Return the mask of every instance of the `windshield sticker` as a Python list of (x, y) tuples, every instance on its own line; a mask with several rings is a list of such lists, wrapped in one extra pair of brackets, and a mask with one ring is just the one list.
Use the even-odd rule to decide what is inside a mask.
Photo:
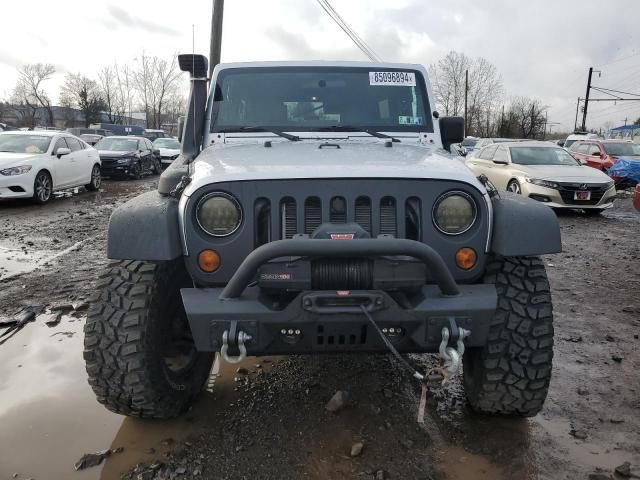
[(398, 119), (398, 124), (403, 125), (423, 125), (423, 117), (419, 116), (399, 116)]
[(389, 86), (416, 86), (415, 72), (410, 72), (393, 71), (389, 72), (369, 72), (370, 85)]

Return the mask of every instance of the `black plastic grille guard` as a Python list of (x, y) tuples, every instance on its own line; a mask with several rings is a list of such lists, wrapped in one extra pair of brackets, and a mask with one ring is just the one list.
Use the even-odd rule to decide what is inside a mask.
[(220, 295), (219, 300), (227, 300), (240, 297), (249, 283), (253, 281), (260, 266), (272, 259), (289, 256), (318, 257), (324, 256), (335, 257), (343, 257), (362, 256), (369, 257), (399, 255), (409, 256), (422, 261), (429, 270), (443, 295), (450, 296), (459, 295), (459, 290), (454, 278), (440, 255), (430, 246), (413, 240), (388, 238), (378, 239), (333, 240), (323, 239), (295, 239), (274, 241), (261, 246), (250, 253), (236, 271)]

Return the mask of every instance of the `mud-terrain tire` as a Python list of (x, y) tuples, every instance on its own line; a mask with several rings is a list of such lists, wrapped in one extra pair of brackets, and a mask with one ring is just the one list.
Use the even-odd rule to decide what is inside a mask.
[(471, 348), (463, 355), (464, 383), (467, 399), (472, 409), (479, 413), (512, 415), (526, 417), (535, 416), (541, 409), (546, 398), (551, 377), (553, 352), (553, 319), (550, 287), (543, 262), (538, 257), (493, 257), (487, 263), (484, 283), (494, 283), (499, 297), (495, 316), (491, 323), (486, 345), (480, 348)]
[(112, 261), (105, 272), (99, 277), (95, 297), (91, 302), (85, 327), (84, 356), (90, 384), (99, 402), (115, 413), (144, 418), (170, 418), (178, 415), (190, 406), (201, 390), (210, 372), (214, 355), (195, 351), (179, 291), (180, 287), (192, 285), (181, 260), (156, 263), (128, 261)]

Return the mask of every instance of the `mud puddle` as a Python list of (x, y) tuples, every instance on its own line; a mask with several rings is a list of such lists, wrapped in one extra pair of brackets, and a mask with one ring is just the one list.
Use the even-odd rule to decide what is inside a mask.
[(93, 237), (89, 237), (70, 246), (60, 251), (46, 250), (31, 250), (24, 248), (7, 247), (0, 245), (0, 280), (5, 280), (23, 274), (31, 272), (43, 266), (45, 266), (50, 262), (79, 248), (85, 243), (93, 239)]

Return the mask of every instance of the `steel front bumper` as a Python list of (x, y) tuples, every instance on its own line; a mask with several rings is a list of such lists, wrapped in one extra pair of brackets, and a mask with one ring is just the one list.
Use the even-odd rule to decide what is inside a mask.
[[(404, 352), (436, 352), (440, 343), (442, 328), (453, 323), (472, 332), (466, 340), (468, 346), (483, 346), (496, 309), (497, 295), (494, 285), (458, 285), (439, 254), (429, 246), (416, 241), (395, 239), (365, 239), (346, 241), (307, 239), (273, 241), (256, 249), (247, 257), (225, 288), (188, 288), (180, 290), (196, 346), (200, 351), (217, 351), (221, 349), (224, 332), (244, 332), (252, 337), (245, 344), (248, 355), (306, 353), (347, 351), (374, 352), (388, 351), (382, 340), (371, 327), (361, 309), (365, 307), (398, 350)], [(423, 261), (437, 285), (424, 285), (420, 292), (401, 304), (386, 292), (377, 290), (355, 291), (308, 291), (298, 293), (292, 301), (277, 308), (264, 300), (258, 287), (247, 287), (254, 279), (259, 267), (270, 260), (288, 256), (326, 257), (384, 256), (406, 255)]]

